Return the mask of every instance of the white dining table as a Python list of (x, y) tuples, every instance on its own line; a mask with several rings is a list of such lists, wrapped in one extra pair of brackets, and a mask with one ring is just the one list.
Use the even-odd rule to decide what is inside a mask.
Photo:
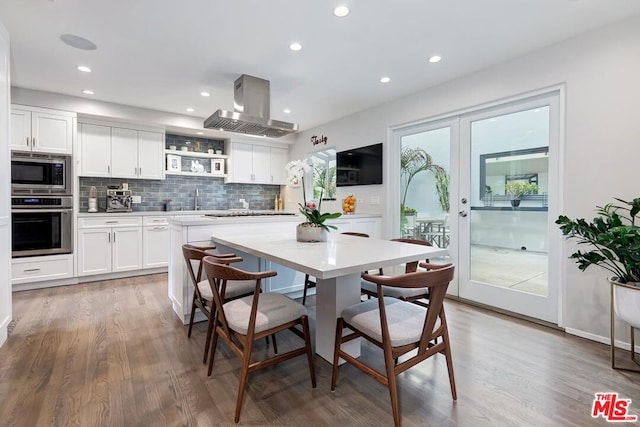
[[(244, 231), (238, 228), (234, 230), (221, 231), (212, 236), (213, 242), (235, 249), (315, 277), (316, 281), (316, 320), (315, 343), (316, 353), (331, 363), (333, 359), (336, 321), (344, 308), (360, 302), (361, 290), (361, 272), (418, 260), (446, 255), (449, 252), (445, 249), (386, 240), (345, 235), (335, 232), (330, 233), (327, 242), (296, 242), (295, 230), (272, 232), (258, 232), (254, 229)], [(343, 349), (355, 357), (360, 356), (360, 343), (358, 339), (343, 345)]]

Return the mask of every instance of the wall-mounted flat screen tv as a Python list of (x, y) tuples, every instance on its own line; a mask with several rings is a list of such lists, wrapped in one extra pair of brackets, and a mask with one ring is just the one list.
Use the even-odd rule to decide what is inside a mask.
[(382, 143), (339, 152), (336, 153), (337, 166), (336, 183), (337, 187), (360, 185), (382, 184), (383, 161), (382, 148)]

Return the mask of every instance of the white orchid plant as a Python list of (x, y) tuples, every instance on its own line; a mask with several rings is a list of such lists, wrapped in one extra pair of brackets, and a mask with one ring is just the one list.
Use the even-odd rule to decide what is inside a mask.
[(337, 229), (337, 227), (323, 223), (328, 219), (334, 219), (340, 217), (342, 213), (321, 213), (322, 191), (316, 208), (315, 202), (307, 202), (304, 180), (305, 175), (312, 171), (312, 166), (305, 160), (295, 160), (288, 163), (285, 167), (287, 171), (287, 185), (292, 186), (302, 186), (303, 196), (303, 203), (299, 203), (299, 210), (305, 217), (308, 223), (326, 230), (333, 229)]

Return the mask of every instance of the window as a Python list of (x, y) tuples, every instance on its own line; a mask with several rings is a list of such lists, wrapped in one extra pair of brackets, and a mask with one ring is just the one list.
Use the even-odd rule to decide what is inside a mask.
[(312, 153), (308, 156), (309, 161), (312, 166), (313, 181), (312, 192), (312, 198), (318, 199), (322, 196), (322, 200), (335, 200), (336, 196), (336, 152), (335, 148), (328, 149)]

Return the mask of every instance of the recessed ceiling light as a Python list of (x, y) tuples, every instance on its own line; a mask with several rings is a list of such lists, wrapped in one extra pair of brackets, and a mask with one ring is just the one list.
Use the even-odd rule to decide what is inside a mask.
[(205, 97), (209, 97), (210, 95), (211, 94), (205, 91), (203, 91), (202, 93), (201, 91), (201, 96)]
[(87, 73), (92, 71), (90, 67), (82, 65), (78, 65), (80, 66), (77, 66), (77, 69), (82, 72), (87, 72)]
[(390, 82), (391, 79), (389, 77), (385, 76), (381, 78), (380, 77), (380, 82), (382, 83), (386, 83)]
[(88, 90), (83, 90), (82, 93), (89, 95), (94, 95), (94, 91), (90, 90), (86, 89)]
[(287, 108), (286, 108), (282, 111), (287, 114), (291, 113), (291, 110)]
[(300, 51), (302, 49), (302, 45), (300, 43), (296, 42), (292, 43), (291, 43), (289, 47), (292, 51)]
[(339, 17), (343, 17), (347, 16), (350, 12), (350, 10), (347, 6), (343, 5), (340, 5), (336, 7), (333, 12), (335, 16)]
[(186, 111), (189, 112), (193, 112), (195, 111), (194, 108), (186, 108)]
[(442, 57), (438, 55), (434, 55), (429, 58), (429, 62), (432, 63), (436, 63), (441, 61), (442, 59)]
[(69, 34), (63, 34), (59, 37), (63, 42), (69, 46), (79, 49), (84, 50), (97, 50), (97, 45), (89, 40), (75, 35)]
[(204, 133), (200, 131), (196, 133), (198, 134), (196, 135), (203, 135)]

